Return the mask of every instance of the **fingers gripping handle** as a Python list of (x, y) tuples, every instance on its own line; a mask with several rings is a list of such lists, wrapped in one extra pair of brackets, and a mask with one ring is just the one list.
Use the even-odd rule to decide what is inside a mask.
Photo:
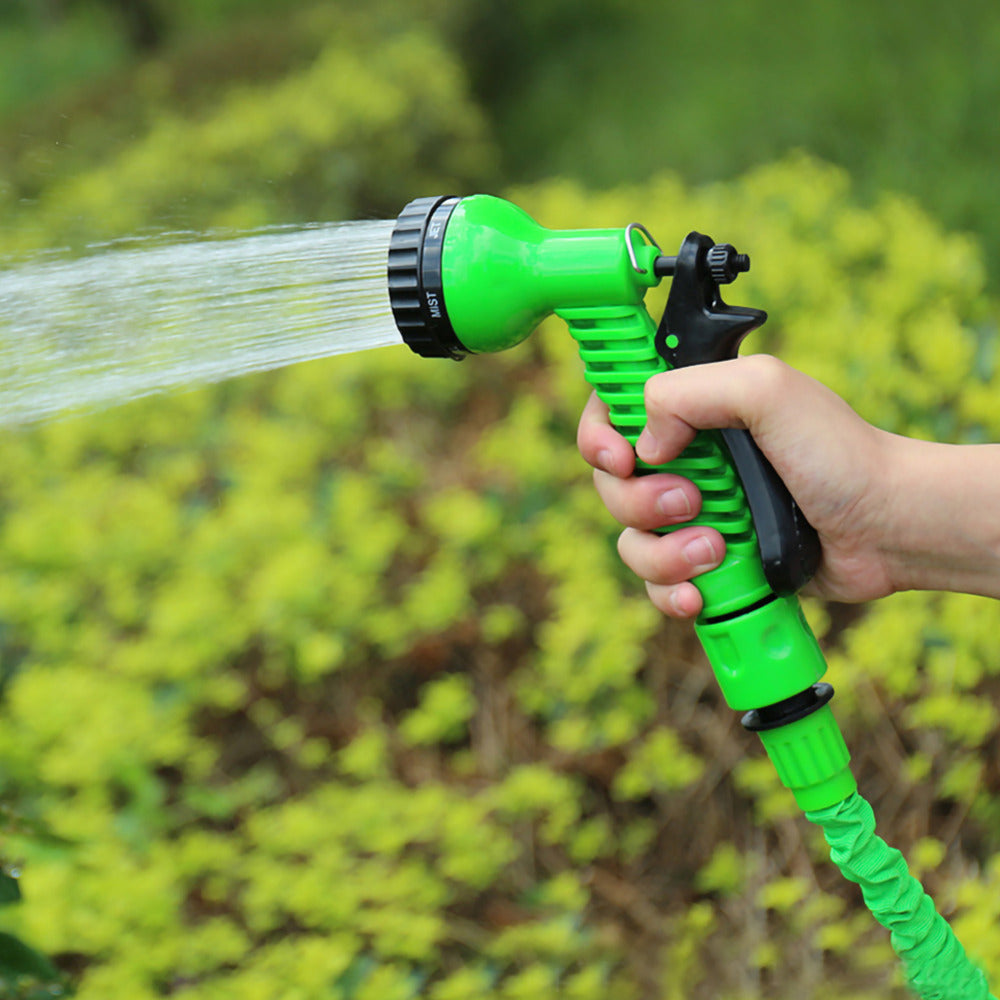
[[(720, 531), (726, 540), (726, 556), (721, 566), (694, 579), (704, 601), (703, 618), (713, 618), (733, 613), (772, 595), (760, 562), (756, 534), (747, 499), (720, 432), (701, 432), (679, 458), (663, 466), (636, 465), (641, 473), (668, 471), (692, 480), (702, 493), (702, 512), (690, 523), (708, 525)], [(655, 347), (655, 325), (642, 305), (625, 305), (557, 310), (578, 343), (586, 377), (609, 408), (611, 421), (633, 446), (646, 422), (644, 387), (648, 378), (668, 368)]]
[[(695, 628), (728, 704), (735, 710), (745, 711), (771, 705), (805, 691), (823, 676), (827, 665), (794, 595), (777, 596), (765, 577), (757, 536), (746, 495), (721, 431), (701, 431), (680, 457), (665, 465), (653, 467), (636, 462), (639, 473), (669, 471), (694, 481), (702, 495), (702, 511), (691, 523), (708, 525), (722, 532), (726, 542), (726, 557), (718, 567), (692, 579), (703, 597), (703, 609)], [(644, 387), (648, 378), (669, 368), (656, 349), (654, 324), (642, 304), (556, 310), (578, 343), (586, 377), (609, 408), (611, 422), (634, 446), (646, 422)], [(818, 794), (811, 779), (803, 783), (810, 796), (820, 795), (823, 802), (840, 801), (843, 789), (838, 786), (831, 791), (824, 776)], [(791, 787), (803, 784), (796, 776), (785, 781)]]
[[(663, 466), (652, 467), (637, 461), (638, 472), (670, 471), (693, 481), (702, 493), (702, 511), (691, 523), (708, 525), (720, 531), (726, 540), (726, 557), (718, 567), (692, 579), (703, 598), (703, 610), (695, 627), (729, 706), (740, 712), (767, 706), (803, 692), (822, 677), (827, 665), (794, 595), (777, 596), (765, 577), (756, 532), (747, 499), (721, 431), (700, 432), (680, 457)], [(646, 422), (644, 385), (651, 376), (667, 369), (668, 365), (655, 348), (655, 326), (642, 304), (556, 310), (578, 342), (587, 380), (594, 386), (599, 397), (609, 406), (611, 422), (634, 446)]]

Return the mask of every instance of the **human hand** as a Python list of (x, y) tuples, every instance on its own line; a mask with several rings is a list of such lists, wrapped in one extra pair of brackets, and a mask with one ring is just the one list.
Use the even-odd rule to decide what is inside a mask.
[[(892, 473), (897, 438), (869, 425), (830, 389), (770, 356), (752, 355), (718, 363), (688, 367), (652, 377), (646, 385), (647, 426), (636, 444), (640, 459), (656, 466), (676, 459), (700, 429), (735, 427), (748, 429), (818, 533), (822, 547), (821, 566), (806, 591), (848, 603), (873, 599), (901, 588), (896, 576), (892, 499), (898, 485)], [(626, 527), (618, 542), (623, 561), (645, 581), (651, 600), (664, 614), (687, 619), (701, 611), (702, 598), (690, 579), (715, 567), (724, 558), (725, 542), (715, 529), (699, 526), (681, 527), (664, 536), (652, 533), (655, 529), (682, 524), (699, 513), (701, 497), (693, 483), (665, 472), (632, 478), (635, 457), (627, 441), (609, 425), (607, 407), (594, 395), (584, 410), (578, 433), (579, 450), (593, 467), (598, 493), (614, 517)]]

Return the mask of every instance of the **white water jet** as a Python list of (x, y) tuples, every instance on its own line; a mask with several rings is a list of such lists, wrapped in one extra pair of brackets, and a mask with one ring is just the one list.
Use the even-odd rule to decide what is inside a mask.
[(331, 355), (401, 343), (390, 309), (386, 281), (387, 250), (394, 222), (384, 220), (265, 230), (232, 238), (206, 237), (165, 242), (162, 238), (125, 241), (98, 248), (82, 258), (39, 257), (0, 268), (0, 427), (46, 418), (66, 410), (90, 409), (116, 404), (161, 390), (210, 382)]

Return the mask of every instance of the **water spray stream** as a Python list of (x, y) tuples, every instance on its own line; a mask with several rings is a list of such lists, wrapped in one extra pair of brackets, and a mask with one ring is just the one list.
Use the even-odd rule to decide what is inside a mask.
[(385, 280), (385, 261), (393, 223), (387, 220), (263, 230), (239, 237), (135, 240), (95, 249), (83, 258), (34, 258), (0, 270), (0, 426), (28, 422), (66, 411), (111, 405), (170, 388), (195, 385), (317, 358), (400, 343), (391, 315)]

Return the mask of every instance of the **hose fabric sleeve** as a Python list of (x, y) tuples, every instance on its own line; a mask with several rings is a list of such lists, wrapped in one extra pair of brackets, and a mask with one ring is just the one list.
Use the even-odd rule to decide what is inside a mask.
[(875, 834), (875, 820), (871, 805), (855, 792), (836, 805), (820, 810), (806, 812), (806, 817), (821, 827), (831, 851), (831, 858), (847, 879), (859, 885), (866, 904), (878, 922), (889, 930), (892, 947), (901, 959), (911, 990), (925, 1000), (997, 1000), (990, 993), (983, 972), (974, 966), (948, 924), (937, 912), (933, 902), (916, 879), (909, 873), (903, 855)]

